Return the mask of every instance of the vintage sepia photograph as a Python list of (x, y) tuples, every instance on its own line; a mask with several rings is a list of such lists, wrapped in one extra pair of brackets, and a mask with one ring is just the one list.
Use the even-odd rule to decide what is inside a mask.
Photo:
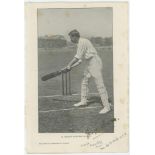
[(38, 49), (38, 102), (39, 132), (42, 133), (95, 133), (114, 133), (114, 111), (113, 88), (113, 9), (109, 6), (104, 8), (99, 8), (57, 9), (37, 9)]
[(116, 3), (71, 3), (25, 3), (26, 49), (26, 117), (26, 149), (28, 153), (58, 153), (103, 152), (128, 152), (128, 121), (129, 117), (128, 108), (128, 4), (124, 2)]

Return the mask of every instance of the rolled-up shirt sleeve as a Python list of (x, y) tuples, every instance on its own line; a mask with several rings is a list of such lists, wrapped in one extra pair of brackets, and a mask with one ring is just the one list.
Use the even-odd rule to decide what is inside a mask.
[(79, 42), (77, 49), (77, 54), (76, 52), (75, 58), (79, 59), (83, 59), (82, 58), (84, 54), (85, 50), (84, 42)]

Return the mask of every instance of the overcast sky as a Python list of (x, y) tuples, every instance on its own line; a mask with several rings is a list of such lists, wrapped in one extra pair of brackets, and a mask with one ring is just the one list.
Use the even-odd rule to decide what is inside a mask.
[(92, 8), (90, 9), (39, 9), (38, 12), (38, 34), (39, 36), (50, 35), (64, 35), (67, 40), (68, 38), (68, 34), (71, 30), (76, 29), (80, 32), (81, 36), (86, 37), (95, 36), (108, 37), (112, 36), (112, 8)]

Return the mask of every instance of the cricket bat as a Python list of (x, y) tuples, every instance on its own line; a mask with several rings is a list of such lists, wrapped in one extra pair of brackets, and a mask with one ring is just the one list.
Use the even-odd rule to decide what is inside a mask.
[(60, 75), (64, 72), (66, 73), (67, 72), (71, 70), (64, 69), (64, 70), (57, 71), (50, 73), (46, 75), (41, 78), (43, 80), (41, 81), (46, 81), (50, 79)]
[(68, 72), (74, 67), (78, 66), (81, 62), (81, 60), (79, 60), (79, 61), (72, 65), (70, 70), (65, 68), (65, 69), (58, 71), (53, 72), (45, 75), (41, 78), (42, 81), (46, 81), (50, 79), (58, 76), (62, 74), (63, 73), (67, 73)]

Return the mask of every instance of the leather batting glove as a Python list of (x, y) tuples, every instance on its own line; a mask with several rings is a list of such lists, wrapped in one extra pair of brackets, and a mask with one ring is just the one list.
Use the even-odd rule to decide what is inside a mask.
[(71, 67), (69, 66), (66, 67), (67, 70), (71, 70)]

